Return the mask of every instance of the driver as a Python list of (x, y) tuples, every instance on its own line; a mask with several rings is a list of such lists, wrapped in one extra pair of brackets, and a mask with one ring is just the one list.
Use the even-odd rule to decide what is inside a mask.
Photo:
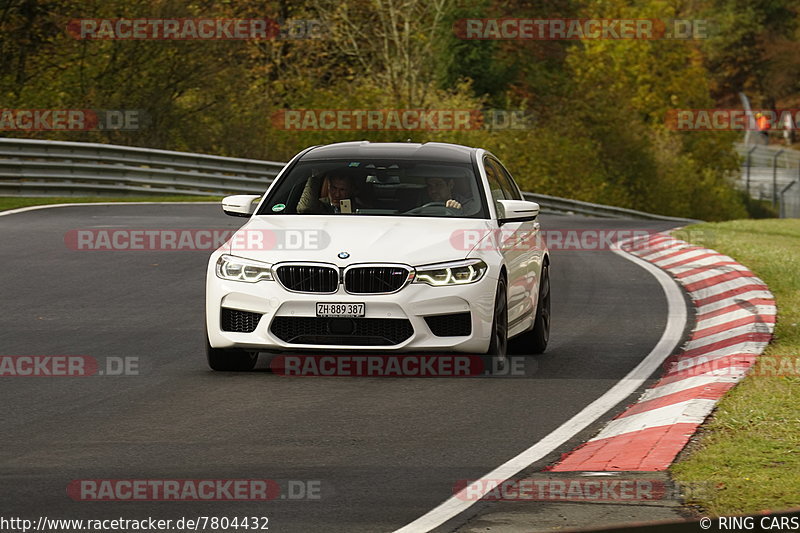
[(434, 177), (430, 178), (426, 178), (426, 189), (429, 199), (433, 202), (442, 202), (447, 207), (457, 209), (462, 209), (462, 204), (467, 201), (459, 195), (453, 193), (455, 182), (453, 178), (447, 178)]

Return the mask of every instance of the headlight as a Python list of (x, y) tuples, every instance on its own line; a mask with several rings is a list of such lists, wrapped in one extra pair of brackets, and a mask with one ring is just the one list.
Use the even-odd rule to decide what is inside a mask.
[(470, 259), (468, 260), (422, 266), (417, 268), (414, 283), (426, 283), (432, 286), (439, 286), (469, 284), (479, 281), (483, 276), (487, 270), (487, 266), (481, 259)]
[(241, 258), (229, 255), (222, 255), (218, 260), (216, 266), (216, 273), (219, 278), (229, 280), (253, 283), (263, 280), (273, 280), (270, 264)]

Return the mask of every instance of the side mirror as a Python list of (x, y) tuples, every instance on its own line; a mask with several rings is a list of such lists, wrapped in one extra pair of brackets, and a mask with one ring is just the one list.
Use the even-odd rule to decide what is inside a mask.
[(225, 197), (222, 201), (222, 206), (224, 213), (231, 216), (244, 217), (251, 217), (254, 212), (261, 197), (257, 195), (236, 195)]
[(534, 220), (538, 216), (540, 208), (539, 203), (523, 200), (496, 200), (498, 222), (501, 224), (508, 222), (520, 222)]

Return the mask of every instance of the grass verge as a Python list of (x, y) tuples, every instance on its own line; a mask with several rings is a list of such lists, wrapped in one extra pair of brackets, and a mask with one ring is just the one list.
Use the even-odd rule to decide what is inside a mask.
[(86, 203), (109, 202), (189, 202), (212, 201), (220, 201), (223, 197), (211, 196), (207, 197), (195, 196), (152, 196), (130, 197), (4, 197), (0, 196), (0, 211), (9, 210), (23, 207), (67, 203)]
[(771, 220), (746, 220), (700, 224), (686, 229), (704, 236), (704, 245), (730, 256), (748, 267), (769, 286), (777, 301), (778, 315), (775, 336), (764, 355), (789, 360), (796, 372), (786, 377), (763, 376), (769, 371), (762, 364), (766, 359), (756, 363), (754, 370), (721, 400), (712, 416), (681, 458), (671, 469), (676, 481), (713, 487), (691, 503), (699, 505), (709, 514), (716, 516), (800, 507), (800, 219)]

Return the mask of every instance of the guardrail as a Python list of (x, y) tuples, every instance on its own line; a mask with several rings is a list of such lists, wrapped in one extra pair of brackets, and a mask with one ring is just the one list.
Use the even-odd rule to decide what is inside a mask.
[[(180, 195), (213, 196), (232, 194), (262, 194), (286, 163), (93, 143), (49, 141), (9, 138), (0, 138), (0, 196), (111, 196)], [(611, 218), (630, 218), (671, 221), (683, 223), (697, 222), (696, 220), (651, 214), (640, 211), (526, 192), (525, 198), (539, 203), (543, 213), (572, 214)]]
[(657, 220), (687, 223), (696, 223), (702, 221), (695, 219), (673, 217), (648, 213), (631, 209), (605, 205), (528, 192), (523, 192), (523, 196), (527, 199), (539, 203), (542, 212), (557, 214), (575, 214), (607, 218), (625, 218)]
[(237, 193), (262, 193), (286, 163), (245, 159), (103, 144), (0, 138), (0, 195), (13, 196), (110, 196), (133, 195), (221, 195)]

